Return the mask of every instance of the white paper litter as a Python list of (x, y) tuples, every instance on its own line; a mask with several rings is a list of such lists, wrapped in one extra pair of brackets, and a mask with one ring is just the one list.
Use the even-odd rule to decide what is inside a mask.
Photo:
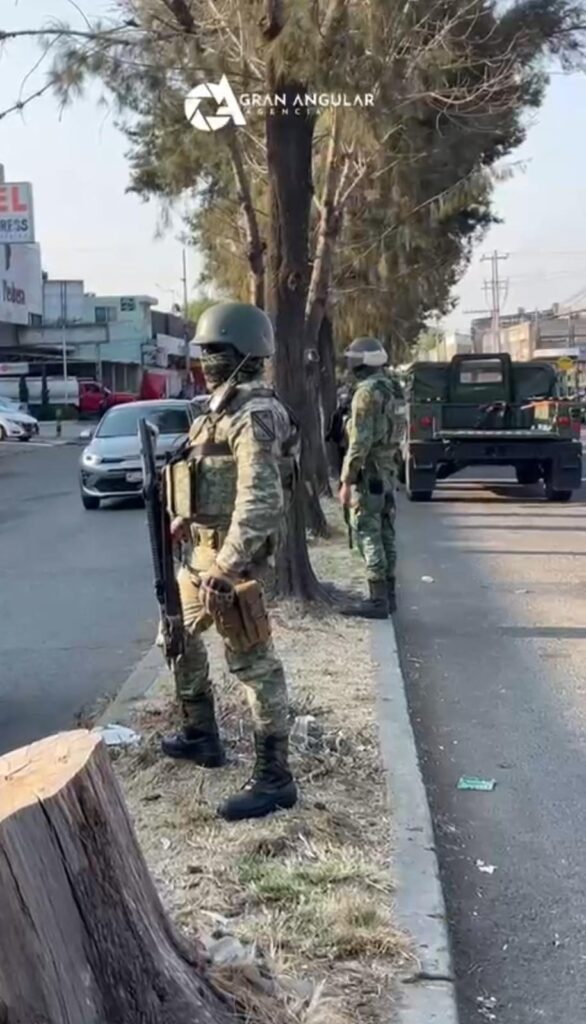
[(108, 725), (94, 729), (95, 733), (99, 734), (107, 746), (133, 747), (138, 745), (141, 741), (141, 736), (131, 728), (116, 724), (108, 724)]
[(481, 872), (492, 875), (496, 870), (496, 865), (487, 864), (481, 860), (477, 860), (476, 865)]

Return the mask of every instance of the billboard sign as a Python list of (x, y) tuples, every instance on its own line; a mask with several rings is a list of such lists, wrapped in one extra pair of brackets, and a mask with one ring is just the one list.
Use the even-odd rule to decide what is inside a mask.
[(0, 243), (8, 243), (12, 244), (31, 243), (35, 242), (32, 190), (32, 184), (19, 182), (17, 183), (0, 183)]
[(0, 245), (0, 323), (29, 325), (31, 315), (43, 316), (43, 289), (40, 247), (36, 245)]
[(11, 363), (0, 363), (0, 376), (16, 376), (27, 375), (29, 372), (29, 362), (13, 362)]

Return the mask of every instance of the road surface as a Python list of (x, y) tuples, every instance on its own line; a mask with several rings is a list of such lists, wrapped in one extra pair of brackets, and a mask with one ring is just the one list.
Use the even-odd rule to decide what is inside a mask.
[[(569, 505), (545, 504), (535, 489), (495, 483), (491, 491), (455, 478), (441, 486), (430, 505), (400, 503), (400, 595), (397, 627), (412, 716), (432, 808), (452, 936), (462, 1024), (493, 1020), (498, 1024), (578, 1024), (586, 1019), (586, 888), (584, 864), (586, 821), (586, 493), (583, 489)], [(493, 793), (457, 791), (459, 776), (475, 776), (498, 781)]]
[(110, 505), (95, 513), (82, 510), (77, 484), (77, 463), (81, 449), (73, 446), (49, 447), (0, 444), (0, 753), (73, 724), (77, 713), (88, 708), (105, 695), (115, 692), (155, 638), (157, 619), (143, 510), (131, 505)]

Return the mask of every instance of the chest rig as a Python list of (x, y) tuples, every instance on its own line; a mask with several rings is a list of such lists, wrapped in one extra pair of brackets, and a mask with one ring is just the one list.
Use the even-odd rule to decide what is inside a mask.
[[(203, 533), (211, 531), (220, 536), (228, 530), (235, 504), (237, 487), (237, 465), (228, 439), (233, 417), (249, 403), (259, 399), (276, 399), (275, 392), (270, 388), (260, 385), (252, 389), (234, 386), (215, 405), (212, 398), (209, 411), (195, 421), (191, 429), (187, 446), (180, 458), (168, 464), (164, 469), (168, 510), (170, 515), (188, 520)], [(292, 495), (297, 476), (299, 428), (289, 412), (289, 430), (281, 428), (276, 439), (279, 446), (279, 468), (286, 501)]]

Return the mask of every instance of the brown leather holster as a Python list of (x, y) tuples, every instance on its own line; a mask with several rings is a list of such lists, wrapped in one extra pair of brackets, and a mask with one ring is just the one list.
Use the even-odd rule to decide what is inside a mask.
[(234, 601), (220, 610), (214, 617), (214, 622), (219, 633), (235, 653), (246, 653), (261, 645), (269, 643), (271, 636), (270, 624), (264, 600), (263, 588), (257, 580), (242, 581), (235, 585)]

